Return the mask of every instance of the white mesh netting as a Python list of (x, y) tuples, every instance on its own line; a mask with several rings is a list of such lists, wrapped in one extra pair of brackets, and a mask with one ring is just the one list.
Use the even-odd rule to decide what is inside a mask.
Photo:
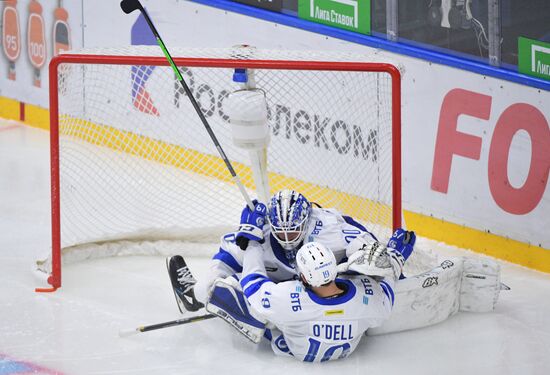
[[(59, 149), (61, 244), (63, 248), (111, 240), (175, 239), (186, 240), (212, 239), (238, 225), (240, 212), (245, 203), (217, 151), (170, 68), (163, 66), (145, 66), (140, 63), (121, 65), (109, 64), (105, 56), (161, 56), (162, 52), (157, 47), (133, 47), (129, 49), (78, 51), (83, 54), (100, 56), (94, 64), (61, 64), (59, 68)], [(256, 86), (265, 92), (268, 104), (271, 141), (267, 151), (269, 184), (271, 193), (283, 188), (293, 188), (324, 207), (334, 207), (363, 223), (382, 238), (390, 236), (392, 221), (392, 77), (386, 72), (319, 70), (288, 70), (283, 69), (254, 69)], [(240, 88), (232, 79), (234, 68), (180, 66), (180, 70), (229, 159), (252, 197), (256, 195), (247, 151), (233, 145), (224, 102), (228, 94)], [(219, 50), (171, 50), (173, 57), (238, 59), (241, 68), (247, 68), (247, 60), (365, 62), (373, 61), (373, 56), (333, 53), (259, 50), (251, 48), (234, 48)]]

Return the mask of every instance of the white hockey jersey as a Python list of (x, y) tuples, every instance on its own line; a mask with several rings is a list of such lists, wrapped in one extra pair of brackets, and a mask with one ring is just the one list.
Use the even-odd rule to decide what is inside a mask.
[[(348, 216), (344, 216), (335, 209), (312, 208), (304, 242), (318, 241), (332, 250), (338, 263), (345, 257), (345, 250), (350, 241), (357, 237), (365, 234), (374, 237), (367, 229)], [(264, 231), (263, 256), (264, 263), (268, 277), (275, 281), (285, 281), (295, 278), (296, 272), (285, 255), (285, 251), (271, 234), (269, 225), (265, 224)], [(222, 237), (219, 252), (212, 258), (218, 261), (212, 268), (217, 277), (223, 277), (242, 272), (242, 268), (244, 252), (235, 243), (237, 232), (232, 232)]]
[[(267, 277), (263, 263), (263, 249), (256, 243), (252, 243), (247, 249), (244, 259), (244, 269), (240, 283), (251, 307), (254, 316), (260, 317), (275, 325), (282, 335), (271, 337), (271, 345), (276, 354), (289, 355), (306, 362), (320, 362), (344, 358), (354, 351), (367, 328), (379, 326), (389, 318), (393, 303), (393, 280), (379, 282), (367, 276), (355, 276), (349, 279), (336, 279), (337, 285), (346, 292), (334, 298), (321, 298), (305, 287), (298, 280), (276, 283)], [(271, 331), (266, 331), (268, 336)]]

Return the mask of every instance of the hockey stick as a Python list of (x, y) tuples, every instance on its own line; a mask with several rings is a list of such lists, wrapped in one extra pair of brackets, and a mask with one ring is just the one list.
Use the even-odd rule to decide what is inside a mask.
[(139, 0), (122, 0), (120, 4), (122, 10), (127, 14), (129, 14), (138, 9), (144, 17), (164, 54), (184, 90), (191, 102), (195, 110), (226, 165), (235, 183), (236, 183), (248, 206), (253, 211), (254, 209), (254, 205), (230, 162), (222, 148), (209, 124), (201, 110), (199, 105), (193, 96), (188, 86), (185, 82), (181, 73), (177, 67), (171, 55), (167, 49), (161, 37), (148, 14), (143, 7)]
[(216, 315), (212, 314), (207, 314), (188, 318), (183, 318), (175, 320), (150, 325), (142, 326), (136, 328), (120, 330), (118, 335), (121, 337), (125, 337), (133, 335), (139, 333), (171, 327), (181, 325), (192, 323), (209, 319), (216, 317)]

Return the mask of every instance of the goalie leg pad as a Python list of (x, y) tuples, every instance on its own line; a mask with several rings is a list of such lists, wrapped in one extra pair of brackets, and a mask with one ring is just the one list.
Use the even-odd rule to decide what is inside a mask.
[(251, 313), (248, 304), (242, 291), (231, 281), (232, 277), (225, 279), (219, 279), (215, 281), (210, 291), (210, 295), (206, 307), (207, 311), (216, 315), (221, 318), (254, 343), (259, 343), (263, 336), (266, 326), (266, 322), (255, 318)]
[(464, 262), (461, 287), (460, 292), (460, 311), (479, 312), (488, 312), (494, 310), (496, 304), (498, 300), (501, 288), (500, 277), (500, 265), (494, 261), (489, 259), (475, 259), (465, 258)]
[(462, 272), (462, 258), (452, 258), (443, 261), (440, 266), (421, 274), (397, 281), (394, 288), (395, 296), (395, 303), (390, 318), (383, 323), (381, 327), (371, 328), (367, 331), (368, 336), (402, 331), (434, 325), (457, 313), (459, 309), (459, 296)]
[(450, 258), (443, 261), (440, 266), (429, 271), (397, 282), (395, 288), (395, 302), (391, 316), (381, 327), (372, 328), (368, 329), (368, 335), (374, 335), (401, 331), (429, 326), (444, 320), (460, 311), (481, 312), (493, 311), (503, 284), (500, 283), (500, 266), (495, 262), (489, 259), (461, 258)]

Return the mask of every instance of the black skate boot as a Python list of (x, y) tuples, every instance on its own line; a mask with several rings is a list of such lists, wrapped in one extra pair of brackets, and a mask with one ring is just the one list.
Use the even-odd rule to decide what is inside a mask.
[(205, 306), (202, 303), (196, 300), (193, 289), (196, 282), (182, 256), (177, 255), (166, 258), (166, 263), (168, 272), (179, 309), (181, 313), (188, 311), (194, 312)]

